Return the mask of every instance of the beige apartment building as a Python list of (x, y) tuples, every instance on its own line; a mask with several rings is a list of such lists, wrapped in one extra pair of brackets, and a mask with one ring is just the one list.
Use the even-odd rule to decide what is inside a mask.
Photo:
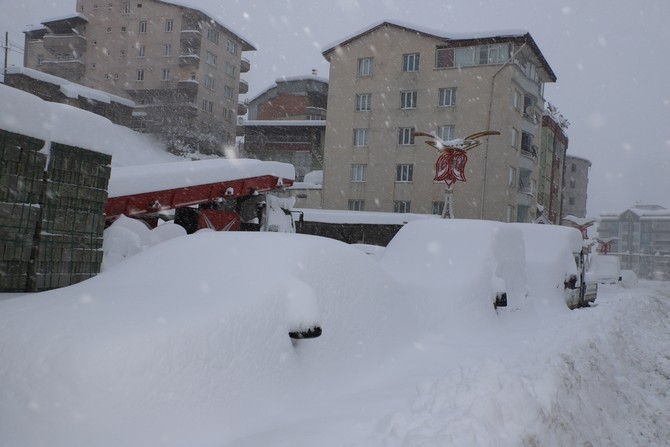
[(497, 130), (501, 135), (487, 137), (483, 144), (467, 153), (466, 181), (454, 184), (454, 213), (457, 218), (469, 218), (527, 222), (537, 218), (538, 155), (544, 104), (544, 83), (557, 81), (555, 75), (529, 33), (524, 32), (505, 34), (454, 36), (442, 31), (428, 30), (384, 21), (325, 50), (323, 54), (330, 64), (323, 199), (322, 208), (394, 212), (429, 213), (440, 214), (444, 205), (445, 183), (433, 181), (438, 153), (419, 137), (413, 138), (413, 131), (434, 132), (444, 140), (464, 137), (478, 131)]
[(222, 153), (224, 144), (234, 144), (238, 114), (246, 114), (246, 108), (238, 102), (239, 95), (248, 92), (248, 84), (239, 76), (250, 69), (249, 61), (241, 56), (242, 52), (255, 50), (253, 45), (205, 12), (173, 2), (154, 0), (76, 0), (76, 13), (67, 16), (43, 21), (42, 26), (26, 29), (24, 66), (44, 72), (96, 89), (131, 99), (136, 104), (134, 128), (159, 135), (176, 151), (200, 151), (206, 153)]

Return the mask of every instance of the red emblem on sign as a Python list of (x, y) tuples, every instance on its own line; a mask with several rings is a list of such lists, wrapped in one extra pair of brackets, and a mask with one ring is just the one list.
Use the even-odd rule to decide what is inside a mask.
[(465, 174), (465, 168), (467, 161), (467, 154), (465, 151), (451, 148), (447, 148), (442, 151), (436, 162), (435, 169), (435, 181), (444, 181), (449, 187), (457, 181), (466, 181)]

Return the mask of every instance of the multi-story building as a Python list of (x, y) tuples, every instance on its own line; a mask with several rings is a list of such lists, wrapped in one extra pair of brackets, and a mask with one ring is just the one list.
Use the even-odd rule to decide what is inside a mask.
[(128, 98), (136, 102), (136, 128), (162, 136), (172, 149), (210, 153), (223, 153), (223, 145), (234, 143), (238, 114), (245, 114), (247, 109), (238, 103), (239, 94), (248, 92), (248, 84), (239, 76), (250, 69), (249, 61), (243, 58), (240, 53), (256, 49), (248, 41), (209, 15), (199, 10), (168, 1), (154, 0), (105, 0), (77, 0), (75, 13), (68, 16), (45, 21), (41, 27), (26, 29), (24, 65), (93, 88)]
[(592, 164), (589, 160), (579, 157), (567, 155), (565, 162), (565, 174), (563, 178), (563, 205), (562, 216), (574, 216), (583, 218), (586, 217), (587, 207), (587, 193), (589, 170)]
[(243, 153), (248, 157), (290, 163), (296, 167), (296, 180), (301, 181), (308, 172), (323, 169), (323, 153), (328, 87), (328, 81), (315, 75), (277, 79), (275, 84), (262, 92), (248, 102), (248, 120), (240, 121), (240, 127), (244, 133)]
[(620, 258), (622, 268), (635, 271), (638, 275), (645, 278), (666, 279), (670, 278), (670, 210), (658, 205), (635, 205), (622, 213), (601, 215), (598, 227), (598, 238), (611, 243), (609, 254), (617, 254)]
[(454, 184), (454, 213), (456, 217), (528, 222), (537, 217), (538, 148), (544, 104), (543, 89), (545, 82), (555, 82), (556, 76), (529, 33), (453, 36), (443, 32), (425, 30), (385, 21), (334, 45), (323, 52), (330, 65), (323, 200), (323, 208), (424, 213), (442, 213), (446, 184), (433, 181), (438, 153), (413, 135), (414, 131), (433, 132), (444, 140), (463, 137), (479, 131), (498, 130), (501, 135), (488, 137), (483, 144), (467, 153), (466, 181)]
[(542, 130), (538, 164), (539, 169), (537, 198), (538, 208), (542, 208), (542, 215), (550, 222), (554, 224), (561, 224), (562, 214), (562, 203), (563, 181), (566, 153), (568, 146), (568, 138), (565, 131), (568, 125), (567, 121), (555, 112), (555, 108), (551, 105), (542, 118)]

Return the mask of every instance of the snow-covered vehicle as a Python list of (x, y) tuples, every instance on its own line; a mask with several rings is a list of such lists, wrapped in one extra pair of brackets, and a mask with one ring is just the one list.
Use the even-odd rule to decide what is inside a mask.
[(575, 228), (565, 226), (515, 223), (510, 225), (520, 229), (523, 233), (529, 294), (534, 299), (563, 299), (569, 308), (585, 307), (590, 302), (595, 301), (597, 293), (597, 283), (589, 278), (586, 272), (586, 254), (583, 247), (583, 238), (581, 232)]
[[(361, 376), (413, 336), (412, 304), (373, 258), (352, 246), (330, 239), (298, 234), (205, 231), (162, 242), (120, 263), (93, 278), (70, 287), (0, 301), (0, 393), (0, 444), (16, 446), (55, 445), (154, 445), (165, 438), (167, 445), (194, 445), (193, 438), (206, 433), (195, 445), (214, 445), (227, 438), (231, 428), (258, 419), (258, 396), (269, 401), (285, 399), (286, 389), (317, 394), (324, 383), (312, 380), (339, 369), (341, 375)], [(289, 332), (307, 333), (317, 327), (324, 329), (320, 337), (305, 341), (289, 338)]]
[(480, 220), (426, 219), (409, 222), (399, 231), (379, 257), (379, 263), (399, 281), (424, 291), (418, 299), (430, 303), (421, 307), (431, 314), (425, 317), (430, 324), (448, 317), (439, 313), (447, 308), (455, 319), (462, 312), (467, 312), (471, 315), (490, 315), (495, 307), (520, 304), (525, 296), (526, 280), (522, 234), (518, 229), (504, 223)]
[(602, 284), (616, 284), (622, 280), (620, 260), (618, 256), (612, 255), (594, 254), (590, 259), (589, 269), (596, 281)]

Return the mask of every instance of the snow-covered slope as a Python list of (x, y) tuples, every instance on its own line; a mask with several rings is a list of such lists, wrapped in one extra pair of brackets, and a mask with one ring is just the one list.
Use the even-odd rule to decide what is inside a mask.
[(47, 141), (52, 141), (84, 148), (112, 155), (112, 166), (122, 166), (159, 163), (173, 161), (183, 161), (183, 158), (175, 156), (167, 152), (165, 147), (150, 136), (135, 132), (125, 127), (114, 124), (104, 117), (67, 105), (45, 101), (29, 93), (0, 84), (0, 128)]

